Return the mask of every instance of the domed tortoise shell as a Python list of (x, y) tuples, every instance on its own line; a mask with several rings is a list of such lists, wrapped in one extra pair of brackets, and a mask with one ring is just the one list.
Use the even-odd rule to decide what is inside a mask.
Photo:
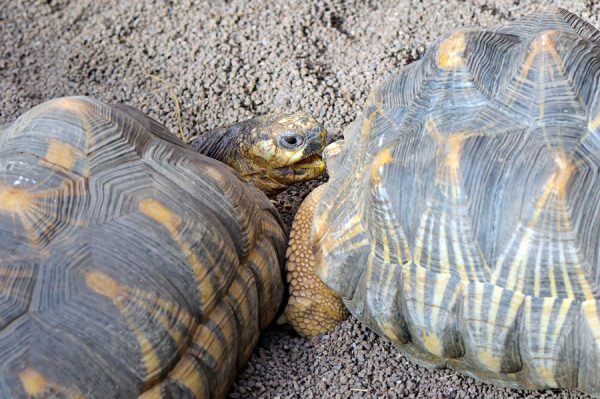
[(130, 108), (109, 106), (88, 98), (63, 98), (39, 105), (2, 129), (0, 136), (0, 397), (138, 397), (224, 397), (238, 367), (246, 362), (262, 328), (272, 319), (283, 295), (281, 270), (286, 238), (279, 216), (267, 197), (241, 180), (229, 167), (186, 148), (160, 124)]
[(410, 358), (429, 366), (449, 366), (483, 380), (522, 388), (573, 387), (592, 393), (600, 394), (600, 32), (573, 14), (559, 9), (522, 18), (495, 29), (465, 28), (451, 32), (433, 44), (421, 60), (386, 78), (372, 93), (360, 118), (345, 130), (345, 146), (339, 155), (328, 161), (331, 178), (316, 211), (312, 233), (320, 278), (342, 296), (351, 312), (377, 332), (397, 344)]

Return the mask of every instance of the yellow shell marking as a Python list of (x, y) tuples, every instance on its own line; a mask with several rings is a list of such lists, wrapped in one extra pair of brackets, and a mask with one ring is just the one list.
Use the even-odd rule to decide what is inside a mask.
[(81, 99), (73, 98), (63, 98), (57, 99), (51, 103), (57, 107), (65, 109), (78, 112), (83, 112), (88, 105), (87, 101), (82, 101)]
[(564, 154), (559, 154), (555, 159), (557, 169), (551, 177), (546, 185), (543, 196), (540, 200), (546, 200), (549, 193), (554, 192), (563, 198), (566, 193), (566, 187), (575, 169), (573, 164), (567, 158)]
[(554, 46), (554, 38), (558, 32), (554, 31), (547, 31), (540, 34), (532, 43), (532, 48), (524, 64), (522, 75), (523, 77), (527, 76), (535, 58), (541, 53), (544, 54), (550, 54), (553, 59), (560, 68), (562, 68), (562, 61), (559, 55)]
[(175, 235), (182, 221), (178, 215), (163, 204), (158, 201), (151, 198), (140, 200), (139, 207), (142, 212), (153, 219), (165, 226), (172, 235)]
[(437, 356), (443, 356), (444, 347), (442, 337), (439, 333), (443, 331), (439, 326), (445, 324), (448, 311), (456, 301), (459, 294), (463, 291), (462, 287), (457, 287), (451, 298), (444, 304), (444, 294), (450, 282), (451, 275), (445, 273), (427, 274), (427, 269), (417, 265), (414, 269), (410, 267), (403, 269), (403, 282), (408, 294), (409, 312), (423, 346), (427, 351)]
[(404, 275), (404, 286), (409, 287), (410, 291), (413, 291), (416, 298), (416, 302), (417, 312), (412, 316), (420, 320), (415, 320), (415, 324), (417, 324), (422, 330), (425, 326), (423, 318), (425, 314), (425, 308), (423, 300), (425, 291), (425, 287), (426, 269), (421, 267), (417, 266), (415, 276), (415, 284), (411, 286), (411, 269), (409, 268), (406, 269)]
[[(360, 214), (356, 214), (345, 223), (339, 230), (343, 233), (340, 235), (332, 238), (328, 235), (325, 240), (320, 247), (324, 249), (328, 252), (331, 252), (337, 248), (340, 244), (348, 242), (364, 232), (365, 229), (362, 223), (362, 217)], [(318, 233), (321, 232), (321, 224), (317, 226), (320, 229), (315, 231)], [(315, 238), (318, 239), (322, 235), (316, 235)], [(361, 242), (360, 241), (362, 247), (362, 240)]]
[[(569, 160), (565, 154), (559, 153), (555, 158), (557, 168), (547, 181), (539, 198), (536, 203), (534, 212), (519, 243), (517, 252), (510, 266), (506, 287), (512, 289), (521, 290), (524, 284), (525, 272), (531, 246), (534, 241), (535, 232), (543, 212), (549, 202), (556, 201), (560, 212), (556, 222), (556, 227), (568, 231), (572, 230), (566, 198), (568, 184), (576, 168), (574, 164)], [(548, 275), (552, 296), (557, 296), (556, 279), (556, 272), (559, 272), (565, 286), (566, 296), (571, 297), (575, 296), (572, 280), (574, 276), (579, 284), (581, 292), (586, 300), (594, 297), (589, 283), (586, 278), (585, 271), (582, 265), (578, 263), (569, 267), (565, 261), (565, 247), (561, 245), (559, 255), (554, 267), (550, 268)], [(541, 252), (548, 244), (544, 243), (538, 250), (536, 261), (534, 284), (534, 292), (538, 294), (540, 287), (540, 278), (541, 268), (539, 263), (541, 258)], [(501, 265), (506, 260), (501, 256), (497, 264)], [(496, 282), (498, 274), (491, 280)], [(501, 269), (497, 266), (496, 274)], [(567, 248), (572, 253), (572, 248)]]
[[(566, 200), (567, 186), (576, 168), (572, 162), (567, 158), (565, 154), (558, 154), (555, 159), (557, 168), (548, 181), (540, 198), (536, 204), (536, 209), (532, 223), (536, 224), (540, 214), (552, 193), (557, 196), (560, 204), (561, 217), (559, 219), (561, 225), (570, 230), (572, 229), (567, 207)], [(582, 266), (578, 263), (574, 270), (582, 291), (586, 299), (594, 298), (590, 286), (587, 280)], [(563, 276), (569, 296), (573, 296), (574, 294), (566, 268), (564, 265), (564, 259), (559, 260), (563, 270)], [(552, 282), (554, 285), (554, 279), (552, 278)]]
[[(195, 347), (200, 348), (207, 354), (209, 358), (215, 359), (218, 362), (223, 362), (228, 355), (230, 346), (234, 340), (233, 336), (234, 332), (232, 328), (236, 328), (232, 313), (231, 308), (223, 302), (220, 306), (215, 307), (211, 315), (211, 319), (215, 326), (210, 326), (206, 324), (201, 324), (196, 332), (194, 337)], [(203, 353), (197, 353), (192, 349), (193, 356), (202, 359), (207, 356)], [(224, 341), (224, 343), (220, 340), (216, 338), (219, 330)]]
[[(237, 314), (238, 320), (242, 320), (245, 322), (251, 319), (251, 313), (252, 311), (250, 306), (251, 304), (246, 295), (251, 295), (246, 290), (244, 285), (236, 278), (232, 283), (229, 290), (229, 296), (235, 298), (239, 305), (239, 310), (241, 314)], [(245, 281), (243, 283), (249, 283), (253, 288), (255, 285), (253, 274), (250, 273), (253, 282)]]
[[(430, 215), (430, 211), (431, 210), (427, 209), (424, 214), (419, 225), (416, 242), (415, 243), (415, 251), (414, 260), (417, 266), (423, 266), (431, 266), (429, 261), (424, 265), (423, 265), (421, 260), (422, 254), (424, 247), (425, 242), (426, 226), (429, 220)], [(431, 239), (426, 243), (427, 247), (431, 245)]]
[(446, 232), (447, 226), (446, 219), (446, 215), (445, 213), (441, 215), (440, 221), (440, 225), (439, 238), (438, 236), (440, 271), (443, 273), (450, 273), (450, 259), (448, 247), (447, 243), (448, 239)]
[(83, 395), (75, 389), (58, 385), (48, 381), (41, 373), (36, 370), (31, 368), (26, 368), (19, 375), (23, 388), (28, 397), (32, 397), (47, 396), (49, 390), (56, 396), (65, 397), (71, 399), (85, 399), (85, 396)]
[(77, 159), (76, 152), (75, 148), (71, 145), (62, 141), (55, 139), (50, 139), (44, 160), (49, 163), (63, 169), (68, 171), (72, 170), (76, 163)]
[[(473, 285), (473, 292), (471, 297), (465, 297), (465, 308), (468, 327), (473, 338), (479, 362), (490, 371), (499, 372), (501, 367), (502, 359), (498, 354), (498, 342), (501, 342), (508, 333), (517, 315), (521, 305), (525, 299), (524, 295), (518, 292), (513, 292), (508, 306), (504, 310), (503, 294), (507, 291), (498, 286), (493, 286), (491, 292), (486, 292), (486, 283), (468, 283)], [(498, 316), (504, 312), (503, 320)], [(470, 290), (465, 290), (466, 295)], [(472, 306), (472, 310), (468, 309)]]
[(225, 183), (225, 179), (223, 173), (221, 172), (216, 168), (212, 166), (203, 166), (203, 171), (216, 181), (219, 184), (223, 184)]
[(179, 362), (170, 375), (171, 378), (179, 382), (192, 392), (192, 393), (198, 397), (203, 394), (206, 389), (203, 384), (203, 379), (196, 365), (190, 356), (186, 356), (183, 360)]
[[(546, 338), (550, 324), (550, 317), (553, 313), (553, 305), (557, 298), (551, 297), (544, 297), (543, 299), (542, 308), (539, 325), (540, 332), (542, 335), (543, 339), (541, 339), (539, 344), (541, 353), (545, 348)], [(531, 297), (527, 297), (529, 304), (531, 301)]]
[(371, 131), (372, 121), (375, 117), (377, 113), (378, 112), (374, 112), (367, 118), (363, 118), (361, 128), (361, 132), (364, 138), (368, 138), (370, 135)]
[[(110, 299), (117, 308), (125, 313), (127, 319), (127, 313), (121, 298), (119, 298), (119, 294), (123, 293), (125, 288), (117, 281), (105, 273), (98, 271), (91, 271), (86, 274), (86, 285), (95, 292)], [(147, 339), (136, 324), (132, 322), (128, 322), (130, 328), (135, 335), (140, 347), (141, 352), (146, 371), (146, 376), (153, 376), (156, 372), (160, 370), (160, 361), (151, 342)]]
[(393, 162), (393, 155), (391, 149), (388, 147), (378, 152), (374, 158), (370, 168), (370, 176), (372, 181), (377, 184), (381, 182), (381, 178), (383, 171), (384, 166), (389, 163)]
[(121, 284), (117, 281), (108, 275), (104, 273), (97, 271), (91, 271), (86, 274), (86, 284), (89, 288), (95, 292), (114, 301), (122, 290)]
[(33, 202), (32, 193), (16, 187), (0, 185), (0, 211), (11, 213), (20, 213), (30, 207)]
[(485, 350), (480, 350), (478, 353), (479, 360), (488, 370), (498, 372), (500, 369), (502, 359), (492, 352)]
[(460, 154), (463, 140), (473, 135), (464, 134), (454, 134), (445, 139), (448, 147), (448, 153), (445, 160), (446, 164), (453, 170), (457, 170), (460, 165)]
[[(179, 246), (182, 252), (187, 258), (196, 278), (196, 282), (199, 288), (202, 303), (207, 304), (216, 296), (215, 291), (210, 281), (204, 283), (207, 273), (207, 269), (196, 255), (189, 244), (183, 240), (179, 236), (178, 232), (179, 228), (183, 222), (180, 216), (160, 202), (151, 198), (147, 198), (140, 201), (139, 206), (140, 210), (145, 214), (160, 223), (167, 229)], [(216, 274), (220, 273), (220, 269), (218, 268), (212, 270)]]
[(143, 392), (138, 398), (139, 399), (162, 399), (162, 391), (161, 393), (162, 384), (156, 384), (151, 388)]
[(397, 344), (401, 344), (405, 343), (403, 339), (402, 341), (399, 336), (396, 333), (394, 326), (390, 323), (386, 321), (382, 323), (380, 323), (380, 327), (382, 331), (385, 335), (387, 337), (393, 342)]
[(590, 130), (594, 130), (598, 128), (600, 125), (600, 112), (589, 122), (588, 126)]
[(42, 374), (35, 370), (31, 368), (27, 368), (20, 373), (19, 377), (26, 393), (30, 396), (34, 396), (42, 394), (46, 389), (48, 385), (48, 381)]
[(439, 147), (444, 149), (446, 153), (445, 156), (444, 163), (451, 171), (451, 178), (458, 178), (454, 175), (457, 173), (460, 166), (460, 162), (461, 150), (465, 140), (473, 137), (482, 136), (482, 133), (467, 131), (450, 133), (449, 135), (445, 136), (440, 133), (435, 122), (432, 120), (428, 120), (425, 125), (426, 132), (431, 135)]
[[(532, 302), (531, 297), (526, 297), (526, 319), (528, 325), (533, 325), (539, 323), (538, 335), (539, 339), (539, 347), (538, 352), (533, 361), (533, 365), (548, 386), (553, 387), (559, 387), (554, 377), (554, 365), (561, 360), (559, 355), (554, 353), (556, 343), (560, 338), (560, 331), (564, 327), (569, 310), (574, 301), (571, 299), (562, 299), (558, 313), (554, 312), (554, 305), (558, 299), (551, 297), (547, 297), (543, 298), (542, 309), (537, 311), (540, 315), (539, 319), (532, 318)], [(545, 345), (548, 341), (548, 347)]]
[[(182, 324), (186, 326), (190, 325), (192, 321), (191, 315), (186, 312), (178, 312), (178, 307), (172, 303), (164, 300), (159, 299), (157, 302), (161, 308), (161, 312), (154, 312), (154, 317), (169, 334), (177, 346), (180, 346), (185, 338), (179, 330), (175, 327), (172, 328), (171, 323), (167, 315), (174, 316), (178, 318)], [(147, 310), (150, 315), (154, 311), (151, 302), (143, 302), (142, 306)]]
[[(429, 268), (432, 264), (431, 254), (437, 252), (439, 256), (439, 268), (442, 273), (457, 272), (463, 280), (478, 280), (478, 264), (485, 270), (489, 272), (489, 267), (478, 251), (477, 244), (468, 239), (464, 226), (459, 221), (462, 216), (457, 212), (464, 200), (460, 168), (461, 162), (461, 153), (465, 140), (482, 135), (481, 133), (469, 131), (450, 133), (442, 136), (435, 122), (430, 119), (425, 124), (426, 133), (434, 139), (437, 145), (437, 156), (441, 158), (443, 162), (436, 172), (436, 185), (440, 187), (445, 202), (448, 198), (452, 201), (452, 211), (443, 213), (439, 216), (432, 215), (431, 204), (427, 205), (420, 222), (415, 245), (415, 260), (417, 264)], [(422, 259), (424, 250), (427, 254), (427, 259)], [(455, 256), (449, 256), (451, 247)]]
[(598, 315), (598, 309), (596, 300), (589, 300), (582, 302), (581, 308), (583, 316), (586, 321), (594, 339), (596, 346), (600, 346), (600, 319)]
[(425, 346), (429, 352), (435, 355), (439, 356), (443, 356), (443, 347), (442, 342), (437, 334), (434, 332), (430, 334), (424, 333), (422, 338)]
[(160, 361), (153, 345), (140, 330), (137, 326), (131, 325), (133, 331), (140, 346), (140, 350), (142, 355), (142, 361), (145, 367), (147, 380), (147, 384), (153, 381), (158, 377), (158, 373), (161, 369), (160, 365)]
[(463, 65), (463, 60), (462, 56), (466, 46), (466, 38), (464, 32), (455, 32), (441, 43), (438, 50), (437, 61), (438, 66), (444, 69), (454, 68)]

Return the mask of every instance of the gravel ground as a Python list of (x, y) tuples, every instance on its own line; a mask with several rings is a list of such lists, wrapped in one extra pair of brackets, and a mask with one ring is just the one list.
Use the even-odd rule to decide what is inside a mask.
[[(593, 1), (398, 0), (394, 1), (335, 0), (307, 2), (273, 0), (253, 1), (236, 0), (203, 2), (158, 0), (124, 1), (68, 0), (0, 1), (0, 123), (11, 121), (30, 107), (52, 97), (79, 94), (90, 95), (109, 102), (125, 102), (141, 109), (177, 132), (176, 110), (169, 88), (175, 91), (182, 105), (184, 133), (193, 134), (215, 126), (232, 123), (250, 116), (273, 111), (304, 109), (314, 113), (329, 130), (332, 140), (354, 119), (375, 80), (419, 58), (432, 40), (445, 31), (464, 25), (492, 26), (552, 4), (566, 7), (599, 27), (597, 2)], [(307, 341), (288, 331), (276, 328), (266, 331), (250, 363), (240, 375), (230, 393), (230, 398), (396, 397), (443, 398), (582, 398), (587, 396), (571, 392), (527, 392), (495, 388), (445, 370), (427, 370), (409, 363), (394, 347), (352, 319), (340, 325), (335, 332)], [(276, 202), (288, 226), (300, 201), (318, 181), (280, 194)], [(169, 84), (152, 79), (150, 75), (158, 76)]]

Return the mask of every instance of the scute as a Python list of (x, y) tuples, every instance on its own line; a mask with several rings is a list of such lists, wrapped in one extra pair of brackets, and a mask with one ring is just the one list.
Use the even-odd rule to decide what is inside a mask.
[(389, 338), (413, 359), (428, 366), (450, 366), (482, 380), (520, 388), (572, 387), (596, 394), (600, 391), (600, 338), (597, 334), (600, 267), (598, 237), (600, 233), (599, 128), (600, 80), (600, 35), (594, 28), (564, 10), (554, 10), (517, 20), (497, 29), (462, 29), (449, 33), (435, 42), (421, 60), (390, 76), (374, 89), (360, 118), (347, 129), (344, 149), (332, 162), (331, 178), (314, 218), (312, 235), (321, 278), (343, 297), (351, 312), (380, 334)]
[(267, 197), (241, 181), (229, 167), (196, 153), (169, 136), (165, 128), (135, 110), (125, 107), (112, 107), (85, 97), (73, 97), (43, 103), (3, 128), (0, 137), (0, 297), (0, 397), (45, 397), (55, 394), (68, 396), (121, 397), (175, 395), (183, 397), (224, 397), (237, 369), (247, 361), (261, 329), (272, 320), (283, 295), (281, 270), (286, 236), (281, 221)]

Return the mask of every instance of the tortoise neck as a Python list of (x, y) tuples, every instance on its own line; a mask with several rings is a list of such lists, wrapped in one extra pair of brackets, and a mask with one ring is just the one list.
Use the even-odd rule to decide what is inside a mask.
[(202, 133), (188, 143), (196, 151), (227, 164), (242, 174), (247, 173), (253, 170), (252, 161), (248, 159), (248, 152), (250, 147), (255, 144), (251, 136), (254, 129), (260, 126), (270, 126), (274, 118), (273, 114), (266, 116), (260, 116), (237, 123), (227, 127), (221, 127), (209, 130)]
[(202, 133), (188, 143), (194, 150), (224, 163), (229, 164), (234, 160), (237, 154), (237, 140), (240, 136), (243, 126), (238, 124), (227, 127), (221, 127), (209, 130)]

